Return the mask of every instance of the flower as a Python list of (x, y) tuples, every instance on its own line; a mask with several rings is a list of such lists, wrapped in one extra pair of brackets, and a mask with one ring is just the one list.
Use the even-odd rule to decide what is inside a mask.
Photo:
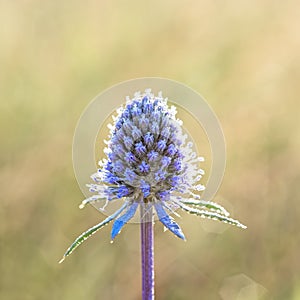
[(104, 150), (106, 158), (99, 162), (100, 169), (90, 177), (96, 182), (87, 186), (95, 195), (83, 201), (80, 208), (84, 207), (88, 203), (99, 201), (109, 202), (118, 200), (124, 202), (120, 209), (103, 221), (79, 236), (67, 251), (64, 257), (68, 255), (86, 239), (114, 219), (111, 235), (112, 241), (122, 228), (135, 214), (138, 207), (142, 205), (150, 209), (154, 208), (160, 222), (169, 230), (181, 239), (186, 239), (180, 227), (169, 214), (179, 208), (192, 214), (225, 222), (244, 228), (246, 227), (230, 217), (228, 212), (221, 206), (212, 202), (202, 200), (196, 193), (205, 189), (199, 182), (205, 171), (199, 168), (199, 163), (203, 161), (203, 157), (198, 157), (193, 150), (193, 143), (188, 140), (188, 136), (183, 132), (182, 121), (176, 118), (176, 110), (174, 106), (168, 107), (167, 99), (163, 98), (161, 92), (156, 97), (149, 89), (142, 93), (137, 92), (131, 100), (128, 96), (126, 105), (118, 109), (113, 124), (109, 125), (110, 131), (109, 140), (104, 142), (108, 145)]

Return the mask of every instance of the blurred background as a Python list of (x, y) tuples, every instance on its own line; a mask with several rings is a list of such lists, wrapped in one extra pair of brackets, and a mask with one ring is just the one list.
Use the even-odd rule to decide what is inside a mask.
[(157, 299), (204, 299), (213, 300), (300, 299), (299, 221), (300, 143), (299, 117), (300, 75), (300, 1), (277, 1), (265, 0), (243, 1), (128, 1), (46, 1), (32, 0), (4, 1), (0, 2), (0, 190), (0, 299), (14, 300), (53, 299), (118, 299), (131, 300), (140, 299), (141, 288), (139, 246), (139, 226), (130, 223), (114, 243), (110, 244), (110, 226), (105, 227), (61, 265), (57, 263), (68, 246), (79, 233), (102, 220), (103, 216), (91, 206), (80, 212), (78, 206), (83, 198), (73, 173), (71, 152), (73, 133), (79, 116), (91, 99), (104, 89), (123, 80), (147, 76), (167, 77), (184, 83), (201, 93), (208, 101), (220, 119), (227, 142), (227, 166), (224, 180), (216, 199), (249, 227), (246, 231), (183, 214), (179, 221), (188, 239), (186, 243), (164, 232), (160, 224), (155, 225), (156, 291)]

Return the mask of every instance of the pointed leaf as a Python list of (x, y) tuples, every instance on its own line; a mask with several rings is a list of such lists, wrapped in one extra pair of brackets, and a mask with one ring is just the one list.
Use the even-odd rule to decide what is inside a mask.
[(189, 199), (183, 199), (179, 201), (183, 202), (182, 203), (195, 206), (202, 206), (206, 208), (217, 212), (226, 215), (224, 216), (228, 216), (230, 215), (228, 211), (225, 208), (218, 204), (210, 201), (201, 200)]
[(129, 206), (126, 212), (121, 216), (117, 219), (115, 221), (111, 232), (111, 236), (112, 240), (119, 234), (122, 228), (134, 215), (136, 211), (139, 204), (140, 203), (134, 202), (131, 204), (129, 204)]
[(190, 207), (179, 202), (177, 202), (180, 207), (184, 210), (192, 214), (195, 214), (203, 218), (208, 218), (210, 219), (222, 221), (222, 222), (237, 226), (238, 227), (245, 229), (248, 227), (242, 224), (237, 220), (230, 218), (215, 212), (206, 211), (204, 210), (200, 210)]
[(161, 223), (173, 233), (180, 238), (184, 240), (185, 240), (185, 237), (181, 229), (177, 223), (167, 214), (161, 204), (157, 203), (156, 202), (155, 207), (156, 211), (159, 219)]
[(66, 257), (70, 255), (73, 251), (87, 239), (101, 228), (106, 225), (118, 216), (128, 205), (128, 203), (124, 203), (122, 207), (110, 216), (108, 217), (103, 221), (87, 230), (87, 231), (81, 234), (72, 244), (67, 250), (63, 257), (59, 263), (63, 262)]

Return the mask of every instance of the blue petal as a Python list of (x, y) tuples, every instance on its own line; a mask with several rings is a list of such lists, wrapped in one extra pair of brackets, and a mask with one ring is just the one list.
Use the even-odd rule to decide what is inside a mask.
[(171, 162), (171, 158), (167, 156), (163, 156), (165, 157), (162, 157), (161, 161), (162, 167), (167, 167)]
[(138, 205), (139, 204), (135, 202), (131, 204), (127, 210), (122, 216), (115, 220), (111, 233), (111, 236), (112, 240), (119, 234), (122, 228), (134, 215), (137, 209)]
[(151, 162), (155, 161), (158, 156), (158, 152), (157, 152), (153, 150), (151, 150), (147, 155), (148, 158), (150, 162)]
[(153, 145), (154, 140), (154, 136), (149, 132), (147, 132), (144, 136), (144, 140), (147, 146), (150, 147)]
[(173, 233), (180, 238), (184, 240), (185, 240), (185, 237), (181, 229), (177, 223), (168, 215), (164, 209), (161, 204), (156, 203), (155, 206), (156, 211), (159, 219), (161, 223)]
[(140, 188), (143, 193), (143, 194), (145, 198), (149, 196), (150, 194), (151, 187), (149, 183), (144, 180), (141, 180), (140, 183)]
[(142, 155), (146, 153), (147, 151), (146, 147), (144, 146), (142, 142), (140, 142), (135, 145), (135, 149), (138, 155)]
[(166, 141), (164, 140), (160, 140), (157, 145), (157, 147), (158, 151), (162, 152), (166, 147)]
[(129, 150), (130, 150), (133, 144), (133, 142), (132, 138), (128, 136), (124, 136), (123, 140), (125, 147)]
[(139, 171), (143, 173), (148, 173), (150, 169), (149, 165), (144, 161), (142, 161), (142, 162), (139, 166)]
[(132, 163), (136, 162), (136, 158), (132, 152), (127, 152), (125, 155), (125, 161), (129, 162), (127, 163)]
[(177, 150), (174, 144), (171, 144), (168, 146), (167, 153), (172, 156), (176, 154)]

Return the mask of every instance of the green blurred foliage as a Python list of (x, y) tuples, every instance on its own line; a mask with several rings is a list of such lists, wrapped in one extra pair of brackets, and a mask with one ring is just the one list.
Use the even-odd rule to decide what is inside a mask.
[(157, 299), (222, 299), (220, 293), (227, 278), (243, 273), (268, 291), (259, 299), (300, 300), (299, 220), (300, 142), (299, 120), (300, 68), (299, 1), (273, 1), (269, 0), (239, 1), (94, 1), (44, 1), (32, 0), (4, 1), (0, 2), (0, 137), (0, 184), (1, 192), (0, 215), (0, 299), (14, 300), (55, 299), (124, 299), (140, 299), (140, 286), (139, 229), (137, 225), (128, 225), (113, 244), (109, 243), (109, 225), (80, 248), (62, 266), (57, 263), (75, 236), (104, 217), (91, 207), (81, 211), (77, 208), (83, 197), (78, 187), (72, 170), (71, 147), (73, 132), (80, 114), (89, 101), (102, 90), (118, 82), (136, 77), (159, 76), (178, 80), (201, 92), (209, 101), (219, 117), (227, 140), (228, 159), (225, 178), (216, 200), (220, 200), (243, 222), (248, 225), (247, 232), (231, 227), (219, 234), (205, 230), (212, 222), (185, 215), (180, 221), (188, 239), (186, 243), (163, 231), (160, 224), (156, 224), (156, 287)]

